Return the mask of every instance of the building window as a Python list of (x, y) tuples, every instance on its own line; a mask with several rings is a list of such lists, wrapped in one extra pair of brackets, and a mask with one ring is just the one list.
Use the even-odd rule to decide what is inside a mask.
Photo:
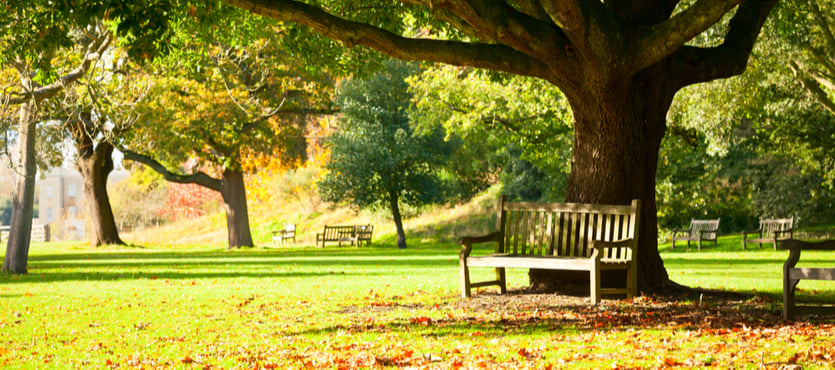
[(48, 185), (45, 190), (47, 199), (51, 199), (53, 196), (53, 189), (52, 185)]
[(75, 198), (76, 196), (76, 184), (72, 183), (68, 184), (68, 188), (67, 190), (69, 199), (70, 198)]
[(72, 220), (76, 219), (77, 215), (77, 210), (75, 206), (72, 206), (68, 207), (68, 219)]
[(46, 215), (45, 215), (47, 223), (48, 222), (52, 222), (53, 220), (53, 209), (51, 208), (47, 208), (46, 211)]

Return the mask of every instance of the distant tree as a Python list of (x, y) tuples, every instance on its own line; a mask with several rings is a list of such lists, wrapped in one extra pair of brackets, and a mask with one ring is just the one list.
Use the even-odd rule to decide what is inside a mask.
[[(0, 121), (9, 122), (17, 121), (16, 139), (18, 144), (19, 154), (16, 172), (18, 176), (16, 180), (12, 218), (10, 224), (10, 233), (3, 266), (3, 271), (19, 274), (26, 274), (34, 205), (34, 191), (37, 166), (37, 138), (38, 122), (43, 118), (42, 109), (46, 102), (87, 73), (94, 61), (96, 61), (113, 40), (112, 35), (101, 27), (90, 27), (88, 34), (95, 34), (86, 46), (72, 50), (79, 54), (74, 63), (66, 60), (65, 68), (58, 69), (51, 67), (57, 53), (63, 48), (72, 49), (71, 44), (57, 42), (38, 53), (23, 54), (7, 53), (0, 53), (0, 62), (3, 68), (11, 66), (17, 75), (17, 82), (7, 88), (0, 97)], [(31, 20), (25, 18), (25, 13), (15, 13), (9, 8), (0, 11), (0, 18), (10, 18), (11, 25), (0, 30), (0, 40), (9, 43), (15, 36), (26, 37), (8, 32)], [(46, 12), (45, 8), (38, 8), (35, 14), (39, 11)], [(58, 35), (66, 39), (67, 34)]]
[[(303, 160), (306, 155), (304, 133), (307, 115), (330, 112), (333, 86), (328, 70), (313, 63), (304, 64), (302, 59), (296, 57), (294, 47), (297, 36), (277, 22), (252, 16), (236, 8), (225, 6), (225, 16), (214, 20), (217, 29), (203, 29), (203, 25), (192, 23), (181, 25), (172, 41), (174, 48), (168, 56), (159, 59), (149, 71), (155, 78), (154, 96), (143, 103), (143, 120), (126, 133), (120, 145), (126, 159), (144, 164), (161, 174), (170, 182), (197, 185), (219, 193), (223, 201), (226, 217), (229, 248), (254, 246), (249, 220), (245, 176), (257, 158), (271, 157), (289, 166)], [(274, 37), (277, 32), (287, 37)]]
[[(0, 123), (16, 122), (16, 139), (20, 153), (10, 237), (6, 250), (3, 271), (19, 274), (27, 273), (26, 269), (34, 208), (34, 186), (38, 159), (36, 154), (55, 152), (54, 148), (45, 148), (37, 141), (38, 128), (51, 99), (84, 75), (117, 36), (131, 35), (124, 43), (130, 55), (147, 57), (158, 52), (166, 43), (158, 41), (167, 33), (168, 17), (172, 12), (171, 2), (151, 0), (137, 6), (107, 6), (103, 1), (57, 2), (46, 0), (8, 0), (0, 8), (0, 56), (0, 78), (7, 82), (9, 69), (15, 75), (15, 83), (7, 86), (0, 97)], [(72, 35), (79, 31), (92, 39), (83, 47), (77, 48)], [(37, 153), (36, 145), (41, 145), (42, 153)], [(107, 20), (103, 26), (97, 20)]]
[(328, 172), (319, 184), (320, 193), (324, 201), (346, 201), (358, 207), (385, 206), (390, 210), (397, 230), (397, 248), (407, 248), (400, 207), (401, 203), (418, 206), (436, 200), (440, 190), (436, 173), (451, 153), (449, 145), (445, 142), (443, 131), (433, 130), (427, 133), (416, 133), (411, 126), (406, 110), (411, 98), (405, 79), (418, 72), (417, 65), (394, 61), (385, 62), (385, 69), (376, 73), (368, 80), (352, 79), (340, 86), (337, 101), (341, 114), (338, 131), (329, 137), (326, 145), (330, 150), (330, 160), (326, 166)]

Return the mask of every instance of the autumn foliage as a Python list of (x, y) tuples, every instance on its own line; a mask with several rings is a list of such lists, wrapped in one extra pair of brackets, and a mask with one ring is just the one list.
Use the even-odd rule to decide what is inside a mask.
[(171, 183), (165, 203), (164, 207), (158, 210), (159, 217), (168, 217), (172, 222), (180, 218), (195, 218), (205, 215), (212, 205), (221, 202), (221, 197), (219, 193), (204, 187), (194, 184), (183, 184)]

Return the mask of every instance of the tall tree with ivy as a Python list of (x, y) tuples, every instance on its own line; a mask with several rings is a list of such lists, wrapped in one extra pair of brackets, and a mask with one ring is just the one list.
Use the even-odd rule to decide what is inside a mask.
[(330, 151), (330, 159), (326, 166), (328, 172), (318, 185), (323, 201), (345, 201), (361, 208), (377, 206), (388, 208), (396, 227), (398, 248), (407, 248), (400, 204), (419, 206), (438, 199), (440, 187), (436, 173), (446, 161), (452, 148), (444, 139), (443, 130), (436, 130), (417, 134), (411, 125), (407, 111), (411, 98), (405, 78), (418, 73), (416, 65), (393, 61), (385, 62), (385, 68), (367, 79), (351, 79), (340, 86), (337, 102), (340, 112), (338, 131), (329, 137), (326, 144)]

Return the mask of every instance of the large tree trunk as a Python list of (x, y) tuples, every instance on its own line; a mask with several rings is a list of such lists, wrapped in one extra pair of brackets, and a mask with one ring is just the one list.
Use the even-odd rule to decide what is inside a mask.
[(95, 247), (108, 244), (124, 244), (119, 235), (106, 187), (107, 178), (114, 168), (112, 154), (114, 149), (112, 145), (106, 142), (102, 142), (93, 150), (79, 150), (79, 156), (76, 166), (82, 175), (85, 195), (89, 204), (90, 215), (93, 225), (91, 246)]
[(398, 196), (396, 192), (391, 192), (389, 198), (389, 204), (392, 215), (395, 223), (397, 234), (397, 247), (400, 249), (406, 249), (407, 247), (404, 228), (403, 229), (402, 219), (399, 207)]
[(226, 169), (222, 175), (222, 182), (223, 186), (222, 195), (224, 202), (227, 222), (228, 238), (229, 248), (251, 247), (254, 246), (252, 239), (248, 215), (248, 210), (246, 196), (246, 192), (243, 172), (236, 170), (232, 170)]
[[(657, 68), (650, 68), (622, 86), (608, 86), (589, 92), (584, 96), (569, 97), (575, 118), (575, 135), (571, 171), (569, 179), (566, 200), (573, 202), (608, 204), (629, 204), (633, 198), (641, 199), (641, 207), (638, 256), (639, 289), (644, 292), (662, 292), (671, 284), (658, 250), (657, 235), (657, 209), (655, 197), (655, 182), (659, 149), (666, 130), (666, 113), (672, 101), (675, 91)], [(554, 287), (565, 280), (580, 279), (577, 275), (531, 271), (531, 287)], [(588, 283), (587, 273), (581, 277)]]
[(19, 133), (20, 161), (22, 162), (17, 171), (10, 232), (2, 271), (17, 274), (27, 274), (28, 253), (31, 235), (33, 216), (35, 178), (37, 169), (35, 152), (36, 132), (36, 122), (34, 118), (32, 103), (24, 103), (20, 105), (19, 126)]

